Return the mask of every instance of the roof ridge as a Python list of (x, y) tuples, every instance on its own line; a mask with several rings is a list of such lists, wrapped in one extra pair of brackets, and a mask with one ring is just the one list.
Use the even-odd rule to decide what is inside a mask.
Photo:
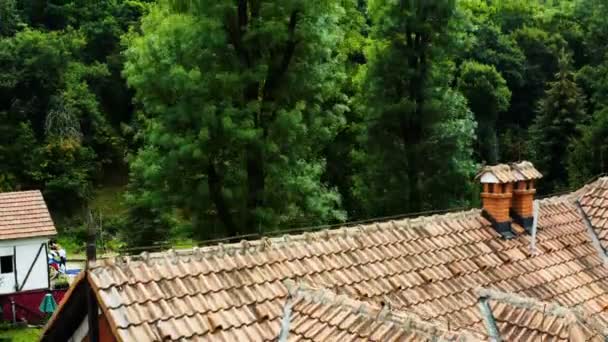
[(296, 282), (290, 279), (286, 279), (283, 283), (287, 287), (289, 295), (296, 298), (303, 298), (316, 304), (322, 304), (340, 307), (378, 322), (389, 323), (408, 330), (412, 329), (417, 330), (423, 333), (433, 335), (438, 333), (443, 334), (453, 334), (458, 335), (458, 339), (467, 341), (472, 340), (484, 340), (486, 336), (482, 336), (479, 332), (466, 328), (461, 328), (457, 330), (450, 329), (448, 325), (441, 321), (430, 322), (411, 312), (392, 309), (390, 304), (382, 306), (371, 303), (358, 300), (343, 294), (338, 294), (326, 288), (313, 287), (304, 282)]
[(579, 200), (586, 196), (590, 194), (590, 192), (598, 187), (598, 185), (605, 186), (608, 181), (608, 176), (600, 176), (588, 182), (583, 185), (578, 189), (571, 192), (570, 195), (574, 197), (575, 200)]
[[(171, 249), (159, 252), (149, 252), (145, 251), (135, 255), (100, 258), (90, 266), (97, 267), (106, 264), (120, 265), (132, 262), (165, 259), (175, 259), (180, 257), (193, 256), (205, 258), (230, 255), (256, 253), (271, 248), (281, 248), (291, 246), (295, 243), (327, 240), (337, 237), (355, 237), (362, 233), (382, 229), (407, 229), (432, 223), (439, 223), (451, 219), (465, 219), (474, 216), (480, 216), (482, 210), (478, 208), (472, 208), (467, 210), (454, 211), (437, 214), (407, 217), (397, 219), (393, 218), (381, 219), (364, 223), (347, 222), (340, 226), (313, 231), (300, 232), (291, 234), (287, 232), (281, 236), (264, 236), (255, 240), (243, 240), (231, 243), (220, 243), (208, 246), (179, 249)], [(608, 176), (598, 178), (598, 179), (573, 192), (538, 199), (539, 205), (573, 204), (582, 190), (591, 186), (601, 180), (608, 181)]]
[(514, 293), (501, 291), (487, 288), (477, 288), (475, 292), (479, 298), (486, 298), (509, 304), (521, 308), (542, 311), (544, 314), (563, 318), (567, 319), (570, 323), (588, 324), (592, 328), (603, 336), (608, 336), (608, 327), (595, 318), (576, 307), (568, 307), (560, 305), (554, 302), (546, 302), (531, 297), (523, 296)]
[(356, 237), (362, 233), (384, 229), (408, 229), (434, 223), (439, 223), (453, 219), (465, 219), (473, 217), (480, 217), (481, 209), (474, 208), (468, 210), (423, 216), (372, 222), (364, 224), (350, 225), (346, 224), (339, 227), (295, 234), (287, 234), (277, 237), (265, 237), (255, 240), (242, 240), (238, 242), (226, 244), (221, 243), (214, 245), (181, 249), (170, 249), (166, 251), (149, 253), (145, 251), (137, 255), (101, 258), (91, 264), (91, 267), (98, 267), (107, 264), (121, 265), (132, 262), (165, 259), (176, 260), (181, 257), (192, 256), (207, 258), (218, 256), (255, 253), (263, 251), (269, 248), (282, 248), (291, 246), (295, 243), (328, 240), (335, 238)]
[(42, 195), (42, 192), (38, 189), (33, 189), (31, 190), (11, 191), (5, 192), (1, 192), (0, 190), (0, 197), (9, 197), (16, 196), (14, 197), (29, 195), (35, 195), (39, 194)]

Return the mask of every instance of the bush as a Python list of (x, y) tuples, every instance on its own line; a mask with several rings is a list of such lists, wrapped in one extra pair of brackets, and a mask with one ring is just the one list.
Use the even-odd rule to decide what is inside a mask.
[(68, 277), (65, 275), (59, 275), (53, 282), (53, 289), (57, 290), (58, 289), (66, 289), (70, 286)]

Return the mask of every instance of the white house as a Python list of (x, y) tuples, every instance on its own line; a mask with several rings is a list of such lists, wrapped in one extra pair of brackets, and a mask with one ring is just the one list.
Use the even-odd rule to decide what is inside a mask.
[(30, 191), (10, 192), (0, 193), (0, 295), (24, 291), (46, 289), (50, 288), (50, 282), (47, 256), (49, 238), (56, 236), (56, 230), (40, 190)]

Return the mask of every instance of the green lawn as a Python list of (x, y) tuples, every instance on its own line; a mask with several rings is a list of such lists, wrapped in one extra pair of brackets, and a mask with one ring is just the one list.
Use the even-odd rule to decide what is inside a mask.
[[(126, 213), (127, 208), (124, 202), (124, 194), (127, 189), (123, 186), (107, 186), (96, 189), (93, 197), (89, 205), (97, 220), (101, 214), (101, 219), (105, 222), (113, 216), (120, 216)], [(65, 249), (68, 254), (68, 259), (85, 259), (85, 242), (81, 233), (78, 237), (70, 231), (68, 227), (74, 228), (80, 226), (81, 230), (84, 219), (80, 218), (75, 219), (73, 218), (65, 219), (59, 218), (55, 224), (61, 225), (65, 233), (59, 234), (58, 239), (59, 244)], [(106, 248), (112, 251), (114, 247), (115, 241), (104, 241), (107, 243)]]
[(0, 331), (0, 341), (25, 342), (38, 341), (39, 337), (40, 337), (41, 329), (37, 328), (17, 328), (9, 330)]
[(124, 214), (127, 209), (124, 202), (124, 196), (126, 189), (124, 186), (105, 186), (107, 187), (102, 187), (96, 190), (93, 199), (91, 200), (90, 207), (94, 212), (101, 212), (106, 216), (120, 214)]

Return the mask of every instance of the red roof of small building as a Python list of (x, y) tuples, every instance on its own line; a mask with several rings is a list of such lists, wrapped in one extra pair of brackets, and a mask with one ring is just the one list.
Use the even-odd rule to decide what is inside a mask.
[(0, 193), (0, 240), (18, 239), (36, 237), (42, 237), (53, 236), (57, 234), (56, 230), (41, 192), (37, 190), (31, 191), (7, 192)]

